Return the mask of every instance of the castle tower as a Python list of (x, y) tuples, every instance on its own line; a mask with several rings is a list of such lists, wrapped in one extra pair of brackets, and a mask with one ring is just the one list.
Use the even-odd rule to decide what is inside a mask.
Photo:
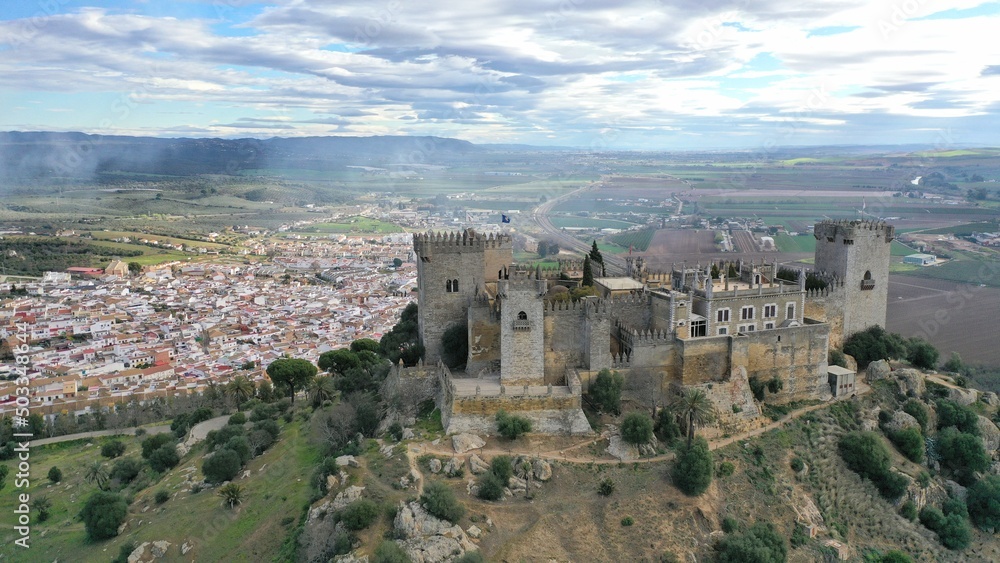
[(498, 280), (500, 271), (512, 264), (513, 241), (509, 235), (481, 235), (470, 229), (460, 233), (431, 233), (414, 235), (414, 251), (417, 257), (418, 299), (418, 319), (421, 341), (425, 348), (425, 362), (435, 363), (441, 358), (441, 337), (448, 328), (467, 322), (468, 303), (477, 293)]
[(833, 277), (844, 285), (835, 291), (842, 292), (843, 338), (874, 325), (885, 326), (891, 242), (894, 238), (894, 227), (877, 221), (824, 221), (815, 225), (814, 236), (817, 241), (815, 255), (815, 270), (826, 277)]
[(498, 281), (498, 296), (501, 308), (500, 323), (501, 345), (501, 383), (505, 385), (544, 385), (544, 298), (546, 290), (546, 280), (534, 279), (531, 275), (510, 273), (509, 278)]

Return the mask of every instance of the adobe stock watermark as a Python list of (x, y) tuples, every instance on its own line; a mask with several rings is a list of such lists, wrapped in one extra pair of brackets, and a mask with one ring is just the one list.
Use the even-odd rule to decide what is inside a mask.
[(30, 364), (29, 327), (27, 323), (15, 323), (15, 336), (21, 344), (14, 347), (15, 361), (14, 373), (17, 377), (15, 381), (15, 414), (13, 418), (14, 438), (17, 445), (14, 450), (16, 455), (16, 469), (14, 487), (18, 490), (14, 513), (16, 538), (14, 544), (26, 549), (30, 547), (31, 520), (30, 509), (31, 498), (27, 490), (30, 485), (30, 446), (33, 433), (25, 430), (29, 425), (30, 387), (29, 368)]

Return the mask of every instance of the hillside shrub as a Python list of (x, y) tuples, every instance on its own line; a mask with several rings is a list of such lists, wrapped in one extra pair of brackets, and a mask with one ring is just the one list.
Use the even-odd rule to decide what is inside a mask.
[(881, 556), (877, 563), (913, 563), (913, 559), (909, 555), (897, 550), (892, 550), (882, 555)]
[(672, 447), (681, 436), (680, 426), (674, 413), (669, 408), (662, 408), (657, 413), (654, 431), (657, 437), (668, 446)]
[(88, 538), (92, 540), (101, 540), (113, 537), (118, 534), (118, 528), (127, 516), (128, 506), (123, 496), (114, 493), (97, 491), (89, 497), (80, 513), (81, 518), (84, 523)]
[(501, 499), (504, 494), (504, 488), (507, 484), (501, 481), (500, 478), (491, 472), (488, 472), (483, 474), (478, 483), (479, 487), (477, 495), (480, 499), (491, 501), (495, 501)]
[(911, 427), (899, 431), (891, 432), (889, 436), (891, 440), (902, 454), (910, 460), (916, 463), (920, 463), (924, 459), (925, 445), (924, 439), (919, 429)]
[(977, 413), (971, 409), (953, 401), (947, 400), (940, 400), (936, 402), (937, 424), (937, 429), (944, 429), (950, 427), (955, 427), (961, 432), (978, 436), (979, 432)]
[(880, 326), (875, 325), (865, 330), (854, 333), (844, 341), (843, 352), (854, 357), (859, 368), (864, 368), (871, 362), (875, 360), (901, 358), (905, 356), (908, 351), (907, 343), (899, 334), (890, 333)]
[(672, 472), (672, 478), (675, 485), (684, 493), (689, 496), (698, 496), (706, 491), (711, 482), (713, 470), (713, 460), (706, 441), (701, 437), (696, 437), (689, 447), (685, 444), (678, 453)]
[(104, 443), (101, 448), (101, 456), (111, 459), (121, 456), (126, 451), (126, 445), (122, 442), (118, 440), (113, 440)]
[(240, 459), (241, 465), (245, 465), (252, 457), (252, 450), (248, 440), (245, 436), (235, 436), (224, 444), (224, 448), (231, 450), (237, 453)]
[(241, 412), (237, 412), (230, 416), (228, 420), (227, 425), (242, 425), (246, 423), (247, 419), (245, 413)]
[(787, 548), (784, 539), (777, 532), (772, 523), (757, 522), (744, 533), (728, 535), (720, 541), (717, 547), (718, 553), (717, 562), (722, 563), (785, 563), (787, 556)]
[(161, 473), (176, 466), (179, 463), (180, 459), (177, 453), (175, 444), (171, 442), (159, 448), (152, 452), (148, 459), (151, 468), (155, 471)]
[(937, 450), (942, 462), (953, 471), (957, 481), (965, 485), (971, 485), (975, 480), (975, 473), (984, 471), (989, 468), (990, 458), (986, 453), (982, 442), (977, 436), (959, 431), (952, 427), (948, 427), (938, 433)]
[(461, 323), (450, 327), (443, 332), (441, 339), (441, 353), (443, 364), (453, 369), (466, 364), (468, 353), (468, 327), (466, 323)]
[(501, 455), (493, 458), (490, 463), (490, 472), (495, 475), (505, 484), (507, 483), (513, 474), (513, 465), (510, 457), (505, 455)]
[(48, 470), (47, 478), (53, 483), (59, 483), (62, 479), (62, 472), (57, 466), (53, 466)]
[(891, 471), (891, 458), (889, 452), (877, 434), (873, 432), (861, 432), (855, 431), (844, 435), (839, 442), (838, 449), (842, 458), (851, 470), (868, 479), (878, 488), (882, 496), (890, 500), (894, 500), (903, 494), (908, 484), (907, 478)]
[(347, 529), (353, 531), (359, 531), (364, 529), (371, 525), (378, 518), (379, 512), (379, 506), (371, 500), (361, 499), (348, 504), (340, 514), (340, 520)]
[(792, 470), (797, 473), (801, 472), (805, 466), (803, 460), (798, 456), (792, 458), (790, 465)]
[(971, 541), (971, 529), (966, 518), (962, 514), (955, 512), (945, 515), (941, 510), (929, 505), (920, 511), (919, 516), (920, 522), (927, 528), (935, 532), (942, 545), (949, 549), (956, 550), (964, 549)]
[(238, 454), (231, 450), (223, 448), (204, 460), (201, 468), (206, 480), (210, 483), (221, 483), (225, 481), (231, 481), (238, 473), (242, 464)]
[(653, 422), (649, 415), (644, 412), (632, 412), (626, 415), (622, 423), (621, 431), (622, 439), (629, 444), (638, 445), (646, 444), (650, 442), (653, 436)]
[(739, 521), (735, 518), (731, 516), (725, 516), (722, 521), (721, 526), (723, 532), (729, 534), (734, 532), (739, 529)]
[(170, 492), (164, 489), (160, 489), (155, 493), (154, 497), (154, 501), (158, 504), (162, 504), (166, 502), (170, 499)]
[(900, 515), (908, 520), (913, 521), (917, 519), (918, 513), (916, 505), (913, 501), (909, 499), (903, 503), (899, 511)]
[(411, 560), (404, 550), (395, 542), (390, 540), (383, 540), (376, 549), (373, 555), (372, 563), (411, 563)]
[(602, 369), (598, 373), (595, 379), (591, 384), (588, 390), (588, 395), (591, 401), (600, 411), (611, 413), (615, 415), (620, 414), (621, 398), (622, 390), (624, 386), (624, 378), (616, 371), (613, 372), (607, 369)]
[(911, 398), (905, 402), (902, 408), (903, 412), (909, 414), (915, 418), (920, 426), (921, 431), (926, 433), (929, 419), (929, 414), (926, 406), (921, 401)]
[(994, 475), (989, 475), (980, 480), (967, 490), (967, 505), (969, 514), (976, 526), (982, 530), (991, 531), (1000, 530), (1000, 476)]
[(735, 470), (735, 466), (732, 462), (726, 461), (719, 464), (716, 473), (718, 477), (722, 478), (731, 476)]
[(458, 501), (452, 489), (442, 482), (431, 482), (425, 486), (424, 491), (420, 498), (420, 502), (428, 512), (438, 518), (449, 521), (454, 524), (464, 515), (465, 511), (464, 507)]
[(615, 485), (614, 481), (606, 477), (599, 482), (598, 489), (598, 494), (606, 497), (611, 495), (615, 490)]
[(149, 459), (153, 452), (166, 445), (175, 443), (175, 437), (168, 433), (158, 433), (144, 439), (141, 444), (142, 456), (145, 459)]
[(133, 457), (126, 457), (118, 460), (114, 463), (110, 472), (110, 478), (118, 481), (121, 485), (126, 485), (132, 482), (139, 474), (145, 465), (138, 459)]
[(932, 369), (936, 367), (939, 357), (939, 352), (934, 346), (925, 340), (917, 337), (912, 337), (907, 343), (907, 360), (914, 366), (924, 369)]
[(514, 440), (526, 433), (532, 431), (532, 424), (530, 420), (524, 417), (512, 415), (502, 409), (497, 412), (495, 419), (497, 423), (499, 434), (509, 440)]

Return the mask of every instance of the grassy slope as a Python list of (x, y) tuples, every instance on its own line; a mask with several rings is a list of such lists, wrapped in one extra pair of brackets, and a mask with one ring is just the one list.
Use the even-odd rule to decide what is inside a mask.
[[(235, 481), (248, 489), (248, 499), (238, 511), (227, 510), (211, 488), (196, 494), (185, 491), (188, 474), (199, 480), (204, 448), (200, 447), (189, 453), (175, 469), (136, 496), (129, 510), (129, 527), (121, 536), (105, 541), (93, 543), (87, 541), (83, 524), (75, 519), (85, 500), (97, 488), (83, 481), (85, 469), (93, 460), (101, 460), (98, 441), (88, 447), (83, 441), (32, 449), (32, 496), (47, 494), (53, 502), (52, 515), (46, 523), (32, 523), (32, 545), (28, 559), (22, 549), (11, 546), (15, 535), (9, 527), (4, 528), (0, 557), (9, 557), (14, 561), (72, 560), (106, 562), (118, 553), (119, 545), (132, 539), (137, 542), (164, 540), (172, 542), (169, 559), (180, 559), (179, 547), (186, 542), (194, 546), (184, 559), (202, 561), (268, 561), (275, 555), (309, 499), (309, 479), (317, 462), (315, 451), (307, 444), (301, 422), (283, 426), (281, 438), (269, 451), (249, 462), (250, 477)], [(0, 513), (11, 515), (13, 510), (12, 479), (8, 483), (0, 499)], [(63, 469), (64, 479), (59, 485), (50, 485), (44, 477), (53, 464)], [(152, 501), (153, 494), (163, 487), (174, 495), (165, 505), (158, 506)], [(127, 438), (127, 455), (138, 455), (140, 450), (138, 438)]]

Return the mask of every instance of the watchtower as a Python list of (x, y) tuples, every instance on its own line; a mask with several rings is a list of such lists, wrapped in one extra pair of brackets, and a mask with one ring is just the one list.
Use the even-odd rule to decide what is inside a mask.
[(461, 233), (431, 233), (414, 235), (414, 250), (417, 257), (418, 295), (418, 315), (419, 331), (425, 350), (425, 362), (437, 362), (441, 356), (441, 339), (444, 332), (451, 327), (466, 322), (469, 301), (479, 292), (485, 292), (488, 285), (495, 285), (501, 271), (513, 263), (513, 244), (510, 235), (479, 234), (470, 228)]
[(540, 276), (527, 273), (505, 271), (503, 277), (498, 283), (498, 295), (501, 311), (500, 319), (501, 347), (501, 382), (505, 385), (544, 385), (544, 316), (543, 307), (547, 284)]
[(813, 232), (816, 239), (815, 270), (820, 275), (843, 283), (842, 287), (836, 290), (841, 293), (843, 308), (843, 338), (874, 325), (885, 326), (891, 242), (894, 238), (894, 226), (875, 221), (835, 221), (829, 220), (817, 224)]

